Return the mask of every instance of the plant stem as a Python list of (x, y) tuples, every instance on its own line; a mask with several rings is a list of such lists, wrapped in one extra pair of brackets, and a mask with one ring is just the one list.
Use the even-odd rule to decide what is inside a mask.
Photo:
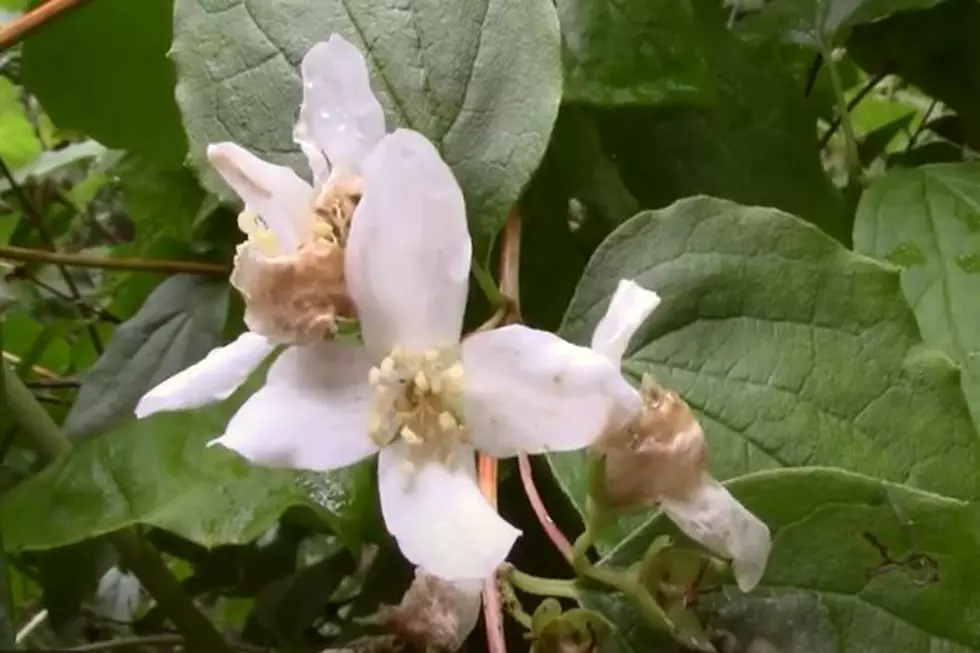
[(36, 29), (62, 15), (69, 9), (83, 4), (86, 0), (49, 0), (4, 26), (0, 27), (0, 50), (6, 49), (16, 44)]
[(525, 494), (537, 519), (545, 532), (554, 545), (570, 564), (573, 562), (572, 546), (568, 539), (556, 525), (550, 515), (538, 491), (534, 482), (530, 459), (525, 453), (519, 453), (518, 462), (520, 477)]
[(939, 102), (934, 98), (924, 112), (918, 126), (909, 139), (905, 149), (905, 154), (909, 153), (926, 127), (930, 116)]
[[(51, 253), (57, 254), (57, 247), (53, 236), (46, 226), (43, 213), (30, 200), (6, 163), (0, 157), (0, 171), (10, 184), (15, 196), (20, 204), (24, 214), (33, 225), (40, 237)], [(58, 270), (73, 299), (78, 303), (84, 303), (80, 290), (71, 275), (63, 265), (56, 264)], [(100, 355), (104, 352), (100, 336), (94, 325), (89, 323), (86, 328), (96, 353)]]
[(231, 271), (229, 267), (217, 264), (200, 262), (169, 260), (115, 259), (102, 257), (46, 251), (10, 246), (0, 246), (0, 258), (10, 260), (25, 262), (38, 262), (79, 267), (147, 272), (156, 272), (176, 274), (183, 273), (205, 276), (227, 276)]
[(822, 38), (818, 38), (818, 44), (821, 50), (833, 87), (845, 140), (845, 158), (847, 162), (849, 172), (860, 180), (863, 175), (858, 148), (858, 143), (849, 112), (848, 105), (842, 81), (831, 51)]
[(505, 578), (516, 588), (528, 594), (539, 596), (551, 596), (579, 600), (579, 595), (572, 580), (539, 577), (527, 573), (513, 567), (508, 567), (505, 572)]
[[(189, 649), (198, 653), (230, 653), (230, 648), (212, 624), (193, 604), (154, 547), (140, 535), (135, 528), (125, 528), (111, 534), (108, 538), (118, 551), (127, 567), (136, 575), (140, 582), (164, 609), (185, 638)], [(0, 369), (3, 380), (4, 400), (25, 433), (43, 457), (50, 461), (68, 454), (73, 449), (71, 444), (48, 413), (40, 405), (18, 376), (3, 365)]]
[(851, 113), (854, 109), (888, 74), (886, 71), (875, 75), (847, 104), (846, 112), (840, 113), (836, 116), (822, 136), (818, 144), (818, 149), (822, 150), (828, 144), (830, 140), (843, 123), (843, 116)]
[[(487, 643), (489, 653), (507, 653), (506, 644), (503, 627), (502, 608), (502, 602), (496, 575), (492, 575), (484, 584), (483, 597), (483, 610)], [(492, 506), (496, 509), (497, 505), (497, 492), (498, 472), (496, 459), (480, 454), (478, 458), (478, 481), (482, 492)]]

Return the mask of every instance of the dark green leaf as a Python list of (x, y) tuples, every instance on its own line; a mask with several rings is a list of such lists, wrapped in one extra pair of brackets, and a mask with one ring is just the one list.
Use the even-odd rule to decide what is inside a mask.
[[(648, 373), (683, 396), (699, 414), (711, 447), (711, 468), (718, 477), (728, 478), (759, 469), (808, 465), (838, 466), (962, 499), (980, 498), (980, 446), (960, 389), (959, 372), (945, 355), (923, 348), (914, 318), (902, 295), (897, 271), (849, 251), (807, 224), (777, 210), (747, 207), (709, 198), (692, 198), (659, 212), (641, 213), (617, 229), (597, 251), (588, 266), (565, 317), (561, 333), (574, 342), (587, 343), (619, 279), (630, 278), (660, 293), (664, 301), (634, 339), (623, 366), (631, 378)], [(585, 463), (581, 454), (550, 456), (557, 477), (580, 511), (584, 506), (586, 487)]]
[(298, 65), (310, 46), (338, 32), (363, 51), (371, 69), (372, 86), (385, 108), (390, 125), (408, 126), (422, 132), (437, 145), (463, 187), (477, 251), (484, 258), (508, 211), (543, 156), (556, 115), (561, 93), (560, 44), (556, 13), (551, 3), (478, 0), (450, 3), (439, 0), (411, 0), (406, 4), (393, 4), (379, 0), (237, 0), (176, 0), (173, 54), (179, 73), (178, 97), (191, 143), (191, 157), (211, 189), (223, 188), (203, 157), (207, 142), (232, 140), (275, 162), (289, 165), (306, 176), (306, 162), (290, 138), (301, 95)]
[(167, 54), (171, 38), (173, 0), (98, 0), (84, 5), (39, 30), (25, 43), (22, 63), (24, 83), (38, 98), (54, 122), (62, 128), (80, 130), (108, 146), (128, 150), (161, 163), (180, 164), (186, 152), (186, 142), (174, 96), (175, 75)]
[(66, 431), (73, 436), (93, 435), (109, 428), (132, 413), (140, 397), (157, 384), (202, 358), (218, 344), (227, 313), (228, 287), (226, 283), (193, 276), (179, 275), (166, 280), (151, 293), (138, 313), (116, 330), (104, 353), (84, 377), (78, 395), (65, 424)]
[(330, 473), (297, 472), (256, 467), (223, 447), (206, 447), (206, 442), (222, 433), (225, 424), (242, 399), (247, 389), (220, 405), (188, 412), (159, 414), (140, 421), (131, 420), (101, 437), (82, 441), (75, 451), (11, 491), (0, 508), (0, 524), (10, 550), (48, 549), (77, 542), (135, 524), (147, 524), (162, 528), (207, 547), (248, 542), (265, 531), (290, 506), (300, 506), (312, 510), (349, 543), (356, 543), (364, 531), (363, 518), (372, 513), (376, 491), (371, 483), (371, 469), (368, 463)]
[[(934, 650), (965, 652), (980, 650), (980, 623), (971, 617), (980, 607), (973, 580), (980, 575), (980, 526), (976, 506), (836, 469), (805, 468), (758, 473), (732, 482), (730, 488), (740, 501), (767, 523), (772, 530), (774, 546), (762, 585), (763, 594), (746, 597), (731, 592), (716, 624), (737, 635), (743, 648), (759, 637), (782, 651), (853, 653)], [(656, 536), (675, 529), (661, 516), (621, 545), (609, 558), (618, 565), (634, 560)], [(621, 632), (620, 651), (643, 651), (643, 630)]]
[(134, 157), (128, 157), (122, 160), (114, 172), (118, 175), (119, 183), (128, 217), (133, 221), (136, 231), (136, 239), (140, 251), (144, 250), (160, 237), (171, 237), (183, 240), (189, 239), (196, 218), (207, 196), (191, 172), (185, 168), (168, 169)]

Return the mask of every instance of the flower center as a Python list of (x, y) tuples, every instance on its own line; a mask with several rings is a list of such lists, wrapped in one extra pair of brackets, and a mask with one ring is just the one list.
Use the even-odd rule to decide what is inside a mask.
[(447, 465), (453, 464), (457, 445), (467, 440), (465, 425), (461, 423), (463, 387), (463, 370), (456, 347), (433, 348), (417, 354), (407, 352), (396, 346), (389, 355), (370, 371), (369, 381), (374, 393), (374, 402), (369, 429), (370, 437), (380, 448), (399, 438), (407, 444), (419, 459), (436, 459)]

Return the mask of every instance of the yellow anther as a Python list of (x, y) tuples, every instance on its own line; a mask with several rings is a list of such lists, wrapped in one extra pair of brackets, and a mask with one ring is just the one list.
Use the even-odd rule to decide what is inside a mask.
[(423, 353), (423, 357), (425, 361), (429, 363), (433, 363), (437, 362), (439, 358), (439, 354), (438, 350), (432, 349), (428, 349)]
[(396, 360), (401, 360), (405, 358), (405, 350), (399, 345), (395, 345), (392, 349), (390, 353), (389, 358)]
[(403, 426), (400, 432), (401, 436), (408, 444), (413, 445), (421, 444), (423, 440), (412, 429), (407, 426)]
[(423, 371), (419, 371), (414, 378), (414, 383), (417, 393), (422, 394), (429, 392), (430, 388), (429, 380), (428, 379)]
[(437, 395), (442, 393), (444, 386), (441, 376), (437, 375), (432, 377), (429, 381), (430, 388), (432, 393)]
[(382, 380), (382, 371), (377, 367), (372, 367), (369, 372), (369, 383), (372, 387), (376, 387), (380, 385)]
[(444, 431), (456, 431), (459, 427), (459, 423), (453, 415), (447, 411), (439, 413), (438, 419), (439, 427)]
[(317, 219), (314, 223), (313, 229), (315, 237), (326, 239), (334, 239), (335, 235), (333, 226), (326, 222)]
[(463, 368), (461, 363), (456, 362), (443, 373), (443, 378), (448, 384), (457, 385), (463, 380)]

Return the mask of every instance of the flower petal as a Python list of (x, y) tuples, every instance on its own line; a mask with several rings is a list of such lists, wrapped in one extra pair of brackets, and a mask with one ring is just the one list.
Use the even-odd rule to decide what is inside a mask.
[(461, 447), (456, 459), (456, 467), (451, 470), (439, 462), (432, 461), (419, 464), (409, 462), (409, 445), (398, 441), (381, 450), (378, 470), (382, 512), (387, 528), (397, 541), (404, 556), (411, 562), (434, 576), (450, 581), (487, 579), (504, 560), (520, 532), (500, 517), (483, 496), (477, 485), (473, 450)]
[(369, 73), (364, 58), (356, 47), (335, 33), (328, 41), (315, 44), (304, 57), (301, 66), (303, 81), (303, 98), (293, 139), (304, 150), (318, 179), (325, 175), (321, 152), (326, 155), (333, 167), (342, 166), (357, 171), (370, 152), (385, 134), (385, 117), (381, 106), (371, 89)]
[(594, 331), (591, 344), (591, 348), (619, 365), (632, 336), (661, 301), (658, 294), (644, 288), (633, 281), (624, 279), (620, 281), (605, 313)]
[(367, 160), (364, 169), (364, 194), (354, 214), (347, 247), (346, 272), (349, 289), (358, 309), (364, 341), (375, 356), (385, 356), (396, 343), (410, 352), (458, 342), (467, 295), (472, 250), (466, 222), (463, 195), (451, 171), (428, 140), (417, 132), (400, 129), (385, 137)]
[(246, 381), (250, 375), (275, 348), (263, 337), (247, 331), (230, 344), (212, 350), (205, 358), (154, 387), (141, 398), (135, 409), (136, 418), (143, 418), (156, 413), (196, 408), (224, 400)]
[(332, 342), (287, 349), (271, 367), (265, 385), (247, 401), (229, 422), (224, 435), (210, 443), (224, 445), (256, 463), (272, 466), (325, 471), (348, 466), (374, 453), (377, 448), (368, 437), (367, 424), (372, 395), (367, 382), (370, 365), (363, 347)]
[(758, 584), (763, 576), (771, 547), (771, 535), (768, 527), (733, 497), (724, 486), (712, 477), (705, 475), (702, 483), (683, 500), (664, 498), (661, 502), (661, 507), (669, 518), (688, 536), (721, 556), (731, 559), (737, 584), (742, 591), (748, 592)]
[(310, 219), (313, 199), (313, 189), (290, 168), (269, 163), (234, 143), (224, 142), (207, 146), (207, 154), (210, 162), (244, 202), (247, 210), (259, 215), (276, 237), (284, 251), (294, 251), (306, 237), (312, 223)]
[(623, 378), (617, 366), (590, 349), (574, 345), (553, 334), (512, 324), (496, 330), (474, 334), (463, 341), (462, 350), (465, 390), (465, 417), (471, 440), (476, 448), (495, 457), (513, 456), (520, 452), (533, 453), (573, 450), (588, 446), (608, 428), (623, 425), (642, 405), (640, 396)]

